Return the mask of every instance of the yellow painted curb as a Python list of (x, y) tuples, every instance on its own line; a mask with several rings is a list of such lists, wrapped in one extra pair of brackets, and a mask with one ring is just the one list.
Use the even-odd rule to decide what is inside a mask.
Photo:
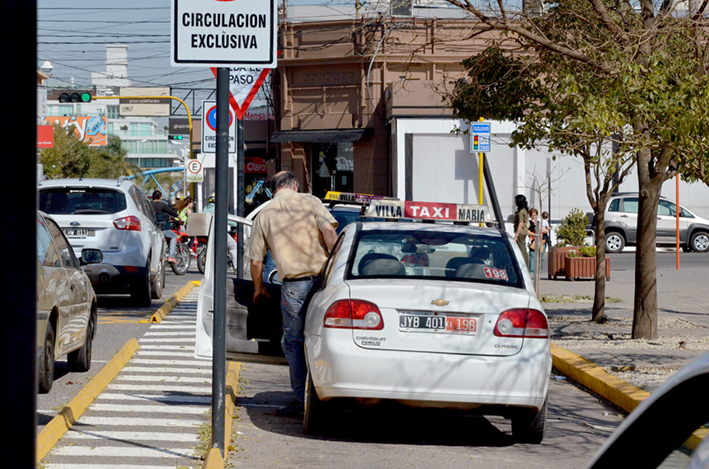
[[(226, 398), (225, 421), (225, 453), (229, 453), (231, 433), (233, 422), (233, 417), (238, 391), (238, 384), (241, 364), (238, 362), (227, 362), (226, 385)], [(202, 469), (224, 469), (226, 455), (222, 456), (221, 451), (217, 448), (211, 448), (205, 458)]]
[(201, 469), (224, 469), (225, 465), (224, 459), (221, 454), (220, 450), (216, 448), (211, 448), (208, 452), (203, 465)]
[(648, 397), (650, 393), (633, 386), (625, 381), (611, 375), (601, 368), (590, 361), (574, 353), (559, 347), (552, 343), (551, 350), (553, 361), (553, 366), (565, 375), (602, 396), (628, 412), (632, 412), (640, 403)]
[(229, 448), (230, 444), (231, 432), (233, 421), (233, 416), (238, 393), (238, 384), (241, 364), (238, 362), (228, 362), (227, 366), (226, 387), (226, 403), (225, 442), (225, 447)]
[(37, 437), (37, 462), (39, 463), (56, 443), (79, 418), (98, 395), (118, 373), (140, 347), (136, 339), (131, 339), (124, 346), (97, 374), (44, 428)]
[[(610, 374), (594, 363), (572, 352), (552, 344), (551, 349), (554, 367), (568, 377), (598, 394), (628, 412), (632, 412), (640, 403), (648, 397), (650, 393), (634, 386), (625, 381)], [(684, 443), (685, 447), (695, 450), (706, 436), (709, 430), (705, 429), (699, 429)]]
[(175, 306), (180, 301), (195, 287), (195, 283), (189, 281), (186, 285), (179, 290), (167, 301), (155, 312), (150, 321), (152, 323), (160, 323)]

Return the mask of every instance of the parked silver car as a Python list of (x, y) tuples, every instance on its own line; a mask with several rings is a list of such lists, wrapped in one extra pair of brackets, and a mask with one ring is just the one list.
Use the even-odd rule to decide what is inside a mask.
[(91, 365), (92, 342), (95, 335), (97, 320), (97, 300), (91, 283), (80, 266), (88, 263), (101, 262), (103, 256), (99, 250), (91, 249), (83, 249), (81, 264), (77, 259), (68, 241), (57, 224), (45, 214), (37, 213), (37, 362), (39, 393), (48, 393), (53, 386), (55, 360), (67, 354), (70, 371), (88, 371)]
[(140, 306), (149, 306), (152, 300), (161, 298), (165, 279), (166, 245), (164, 235), (155, 222), (155, 214), (146, 197), (134, 183), (123, 177), (117, 180), (101, 179), (72, 179), (44, 180), (39, 183), (39, 209), (53, 216), (64, 232), (78, 256), (83, 248), (95, 248), (103, 251), (103, 262), (85, 268), (96, 293), (130, 293), (132, 299)]
[[(639, 198), (637, 193), (619, 193), (612, 196), (608, 204), (605, 216), (606, 252), (613, 253), (621, 252), (626, 245), (635, 245), (637, 238), (637, 233)], [(704, 252), (709, 251), (709, 220), (701, 217), (679, 205), (680, 239), (680, 244), (685, 251)], [(676, 245), (677, 204), (661, 196), (659, 202), (657, 216), (657, 228), (656, 237), (658, 245)]]

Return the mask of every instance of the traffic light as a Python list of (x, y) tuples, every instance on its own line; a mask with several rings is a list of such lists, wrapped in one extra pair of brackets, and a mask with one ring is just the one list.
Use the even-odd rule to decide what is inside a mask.
[(93, 95), (93, 91), (83, 90), (69, 90), (60, 92), (59, 97), (59, 103), (87, 103), (91, 102)]
[(183, 140), (184, 136), (182, 135), (168, 135), (168, 140), (175, 140), (179, 141)]

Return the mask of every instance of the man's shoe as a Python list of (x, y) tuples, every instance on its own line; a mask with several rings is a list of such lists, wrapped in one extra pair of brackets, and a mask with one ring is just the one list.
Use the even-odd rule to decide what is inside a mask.
[(169, 263), (171, 263), (176, 264), (177, 262), (177, 261), (174, 257), (170, 257), (167, 259)]
[(281, 408), (276, 410), (275, 415), (281, 417), (285, 417), (302, 418), (304, 414), (304, 403), (296, 400)]

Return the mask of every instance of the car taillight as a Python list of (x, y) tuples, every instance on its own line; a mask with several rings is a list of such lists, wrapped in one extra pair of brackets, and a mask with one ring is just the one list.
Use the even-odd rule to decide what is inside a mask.
[(116, 228), (120, 230), (138, 231), (142, 231), (141, 223), (140, 219), (135, 216), (130, 216), (115, 220), (113, 223)]
[(379, 308), (374, 304), (370, 302), (362, 300), (338, 300), (329, 307), (325, 315), (324, 322), (324, 327), (333, 328), (358, 329), (379, 330), (383, 329), (384, 323)]
[(532, 309), (514, 309), (503, 312), (498, 319), (494, 331), (494, 335), (501, 337), (547, 338), (549, 338), (549, 328), (547, 320), (544, 314), (540, 311)]

